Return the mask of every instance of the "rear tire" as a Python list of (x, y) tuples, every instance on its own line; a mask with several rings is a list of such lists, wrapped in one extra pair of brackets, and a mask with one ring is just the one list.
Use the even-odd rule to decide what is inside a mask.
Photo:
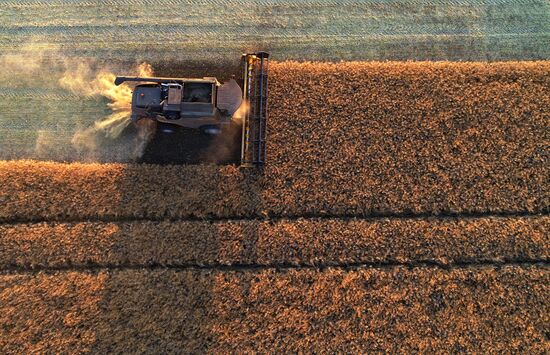
[(159, 122), (158, 125), (158, 131), (165, 134), (173, 134), (176, 132), (178, 127), (174, 127), (176, 126), (172, 124), (168, 124)]
[(217, 136), (221, 134), (222, 132), (220, 125), (210, 125), (208, 126), (204, 126), (200, 128), (202, 133), (211, 136)]

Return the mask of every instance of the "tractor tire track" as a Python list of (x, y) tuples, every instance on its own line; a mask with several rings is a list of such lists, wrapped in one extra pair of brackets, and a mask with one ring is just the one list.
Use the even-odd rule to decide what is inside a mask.
[(283, 263), (263, 264), (208, 264), (204, 265), (194, 264), (158, 264), (154, 263), (142, 264), (95, 264), (43, 266), (32, 266), (10, 265), (0, 268), (0, 275), (21, 275), (57, 274), (61, 272), (78, 272), (93, 274), (108, 271), (122, 271), (131, 270), (140, 271), (172, 270), (176, 272), (191, 271), (242, 272), (257, 272), (273, 270), (277, 272), (311, 270), (322, 272), (333, 270), (354, 271), (364, 269), (389, 270), (397, 268), (416, 269), (438, 269), (448, 271), (465, 269), (471, 270), (492, 268), (496, 270), (509, 267), (519, 267), (523, 268), (536, 267), (550, 273), (550, 258), (548, 259), (519, 259), (460, 261), (448, 264), (428, 259), (411, 262), (383, 261), (378, 262), (360, 261), (352, 263), (296, 264)]

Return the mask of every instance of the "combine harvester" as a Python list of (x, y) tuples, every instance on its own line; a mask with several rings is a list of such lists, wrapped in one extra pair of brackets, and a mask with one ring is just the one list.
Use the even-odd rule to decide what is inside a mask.
[[(170, 134), (181, 128), (199, 130), (204, 134), (213, 136), (229, 134), (227, 127), (238, 119), (242, 121), (242, 131), (240, 159), (241, 166), (261, 168), (265, 162), (268, 82), (268, 66), (269, 54), (264, 51), (242, 55), (242, 75), (241, 86), (234, 78), (222, 85), (215, 77), (191, 78), (132, 77), (117, 76), (115, 82), (116, 86), (128, 81), (144, 83), (136, 85), (132, 95), (131, 120), (135, 123), (144, 118), (156, 121), (159, 131)], [(239, 118), (235, 116), (241, 105), (245, 105), (244, 116)]]

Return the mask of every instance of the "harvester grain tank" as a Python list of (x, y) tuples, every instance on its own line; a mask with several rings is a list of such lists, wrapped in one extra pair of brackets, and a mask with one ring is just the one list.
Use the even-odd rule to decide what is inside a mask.
[(134, 89), (132, 96), (131, 118), (133, 122), (145, 119), (155, 120), (162, 131), (169, 132), (180, 127), (188, 129), (197, 129), (205, 134), (214, 135), (224, 134), (224, 127), (235, 121), (235, 116), (242, 104), (247, 108), (239, 119), (242, 123), (241, 156), (241, 165), (248, 167), (262, 167), (265, 162), (268, 83), (268, 68), (269, 54), (265, 52), (248, 53), (242, 55), (242, 82), (240, 86), (234, 78), (223, 84), (213, 77), (193, 78), (135, 77), (116, 76), (115, 84), (119, 85), (124, 82), (140, 82)]

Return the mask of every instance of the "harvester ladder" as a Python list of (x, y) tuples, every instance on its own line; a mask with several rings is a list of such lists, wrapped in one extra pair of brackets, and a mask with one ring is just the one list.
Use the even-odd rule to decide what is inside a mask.
[(244, 63), (244, 82), (243, 99), (247, 102), (249, 106), (244, 118), (242, 136), (241, 165), (247, 167), (261, 167), (265, 164), (266, 146), (267, 117), (268, 113), (267, 107), (268, 87), (268, 68), (269, 54), (265, 52), (258, 52), (254, 54), (247, 54), (243, 55)]

